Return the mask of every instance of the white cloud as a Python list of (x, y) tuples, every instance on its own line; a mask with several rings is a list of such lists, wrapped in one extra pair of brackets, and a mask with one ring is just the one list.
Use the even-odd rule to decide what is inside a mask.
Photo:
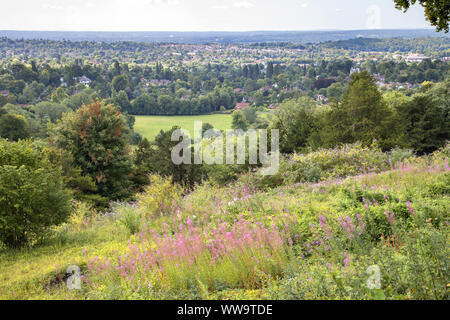
[(174, 6), (176, 6), (180, 4), (180, 1), (178, 0), (168, 0), (168, 4)]
[(251, 8), (255, 6), (253, 3), (246, 1), (238, 1), (240, 2), (235, 2), (234, 5), (236, 8), (242, 8), (247, 9)]
[(308, 7), (310, 3), (308, 2), (304, 2), (306, 3), (302, 3), (301, 6), (304, 8)]
[(51, 3), (44, 3), (43, 5), (42, 3), (42, 8), (48, 10), (62, 10), (63, 8), (62, 6)]
[(222, 5), (217, 5), (213, 6), (213, 9), (224, 10), (224, 9), (228, 9), (228, 6)]

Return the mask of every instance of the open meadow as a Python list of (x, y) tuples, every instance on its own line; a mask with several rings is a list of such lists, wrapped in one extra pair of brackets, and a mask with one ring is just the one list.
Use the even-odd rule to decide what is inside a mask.
[(178, 126), (189, 131), (193, 138), (194, 126), (194, 121), (200, 121), (211, 124), (215, 128), (221, 130), (231, 129), (232, 118), (230, 114), (213, 114), (211, 115), (183, 116), (136, 116), (136, 121), (134, 129), (144, 137), (151, 141), (159, 134), (161, 130), (166, 131), (170, 130), (174, 126)]

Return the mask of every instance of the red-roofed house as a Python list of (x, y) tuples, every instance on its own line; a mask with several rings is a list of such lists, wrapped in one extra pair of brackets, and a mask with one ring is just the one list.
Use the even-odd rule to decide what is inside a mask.
[(2, 90), (0, 91), (0, 95), (1, 95), (6, 98), (10, 97), (9, 96), (9, 91), (7, 90)]
[(250, 104), (246, 102), (240, 102), (242, 103), (237, 103), (235, 109), (237, 110), (241, 110), (250, 106)]

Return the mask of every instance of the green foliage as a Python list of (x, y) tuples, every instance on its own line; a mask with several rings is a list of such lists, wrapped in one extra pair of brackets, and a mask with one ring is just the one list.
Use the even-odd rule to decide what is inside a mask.
[(247, 120), (243, 111), (237, 110), (233, 112), (232, 117), (232, 128), (235, 129), (240, 129), (244, 131), (247, 131), (249, 124)]
[(25, 118), (20, 115), (7, 114), (0, 117), (0, 137), (15, 141), (28, 138), (30, 134), (29, 131), (27, 122)]
[(126, 89), (129, 83), (128, 77), (125, 75), (119, 75), (115, 77), (114, 78), (112, 82), (112, 86), (116, 92), (120, 92)]
[(450, 140), (450, 107), (449, 100), (450, 80), (440, 84), (434, 85), (423, 93), (414, 94), (410, 101), (399, 104), (397, 108), (399, 120), (398, 122), (405, 135), (404, 142), (406, 146), (412, 148), (420, 154), (430, 153), (444, 146), (447, 141)]
[[(167, 177), (171, 176), (173, 182), (184, 186), (188, 188), (192, 188), (196, 184), (200, 183), (203, 179), (205, 175), (203, 166), (194, 164), (194, 153), (191, 149), (191, 164), (186, 164), (182, 163), (178, 165), (174, 164), (172, 160), (172, 149), (180, 142), (176, 141), (172, 141), (172, 133), (179, 128), (174, 126), (170, 131), (161, 131), (151, 144), (146, 138), (140, 143), (136, 152), (135, 162), (137, 170), (138, 180), (146, 182), (148, 180), (144, 177), (150, 173), (156, 173), (162, 176)], [(183, 136), (183, 139), (187, 139), (187, 136)]]
[(170, 212), (176, 207), (182, 196), (182, 189), (177, 185), (172, 183), (170, 179), (165, 179), (158, 175), (150, 175), (150, 184), (144, 188), (144, 192), (137, 196), (139, 207), (143, 209), (143, 214), (147, 217), (154, 217), (167, 215)]
[(119, 223), (126, 228), (130, 235), (134, 235), (138, 233), (142, 230), (143, 218), (140, 210), (137, 209), (135, 205), (129, 204), (121, 205), (117, 204), (113, 204), (112, 207), (113, 212), (114, 212), (120, 216)]
[(393, 146), (389, 143), (390, 136), (396, 132), (392, 129), (393, 117), (392, 111), (388, 108), (379, 91), (372, 76), (368, 73), (364, 71), (362, 72), (353, 74), (348, 90), (345, 94), (341, 102), (332, 105), (331, 110), (326, 113), (325, 120), (321, 133), (320, 133), (324, 146), (331, 147), (335, 146), (340, 143), (353, 143), (359, 141), (367, 146), (372, 144), (376, 139), (384, 149), (388, 149)]
[(426, 18), (431, 24), (431, 25), (435, 26), (437, 31), (441, 31), (443, 30), (447, 33), (449, 30), (450, 10), (450, 6), (447, 1), (425, 0), (394, 0), (397, 9), (401, 9), (406, 12), (410, 7), (418, 2), (425, 10), (425, 14)]
[[(223, 187), (209, 184), (201, 185), (182, 198), (180, 188), (173, 185), (169, 179), (156, 176), (138, 204), (114, 203), (107, 214), (97, 216), (88, 205), (74, 204), (74, 213), (68, 223), (36, 251), (13, 255), (0, 253), (0, 260), (6, 267), (0, 273), (5, 282), (0, 284), (0, 298), (23, 298), (110, 299), (365, 299), (448, 299), (448, 219), (449, 205), (447, 193), (429, 193), (429, 186), (448, 184), (448, 160), (444, 149), (430, 157), (410, 157), (407, 164), (387, 172), (363, 174), (343, 180), (329, 180), (321, 183), (286, 185), (276, 189), (258, 191), (252, 181), (242, 179), (236, 183)], [(81, 266), (85, 277), (81, 291), (71, 292), (64, 286), (47, 286), (50, 281), (62, 268), (53, 266), (55, 260), (64, 268), (70, 262)], [(379, 151), (353, 146), (334, 153), (343, 152), (342, 159), (333, 163), (333, 157), (322, 150), (323, 163), (331, 163), (330, 172), (347, 162), (356, 167), (344, 154), (353, 153), (364, 162), (377, 158)], [(367, 271), (370, 266), (378, 266), (380, 271), (380, 288), (371, 289), (366, 285), (371, 274)], [(37, 276), (22, 271), (31, 266), (45, 271)], [(62, 250), (65, 259), (55, 257), (55, 245)], [(229, 250), (213, 258), (223, 244)], [(390, 153), (381, 158), (389, 159)]]
[(82, 169), (79, 167), (74, 167), (73, 163), (74, 163), (72, 155), (67, 154), (67, 152), (61, 149), (49, 148), (46, 153), (51, 163), (54, 165), (62, 168), (62, 175), (66, 188), (70, 190), (74, 198), (85, 203), (98, 208), (104, 208), (108, 203), (108, 198), (102, 196), (98, 193), (98, 189), (94, 179), (88, 175), (82, 175)]
[(280, 139), (280, 152), (285, 153), (290, 153), (301, 150), (307, 146), (309, 138), (313, 130), (315, 122), (315, 117), (314, 112), (316, 107), (314, 101), (308, 97), (303, 97), (296, 101), (290, 101), (283, 103), (281, 107), (276, 111), (274, 119), (271, 126), (274, 129), (279, 129)]
[(72, 114), (65, 114), (59, 122), (50, 128), (50, 142), (58, 148), (62, 149), (69, 153), (73, 160), (72, 166), (81, 168), (83, 176), (89, 176), (95, 181), (100, 195), (112, 200), (127, 198), (132, 191), (130, 177), (132, 170), (131, 158), (129, 154), (127, 128), (124, 117), (113, 105), (106, 105), (96, 101), (89, 105), (85, 105)]
[(38, 117), (43, 118), (48, 118), (48, 120), (54, 123), (55, 122), (60, 119), (61, 119), (63, 114), (71, 111), (72, 110), (65, 106), (58, 103), (46, 102), (41, 102), (34, 106), (34, 110), (38, 116)]
[(332, 149), (321, 149), (317, 151), (305, 154), (294, 154), (288, 160), (288, 164), (285, 170), (286, 181), (295, 182), (315, 182), (332, 178), (344, 178), (370, 172), (379, 172), (389, 168), (388, 156), (375, 147), (365, 147), (358, 143), (353, 145), (346, 145)]
[(428, 191), (431, 196), (441, 196), (450, 195), (450, 173), (447, 173), (441, 177), (434, 183), (429, 185), (428, 187)]
[(41, 151), (34, 148), (28, 140), (15, 143), (0, 141), (0, 242), (9, 247), (18, 247), (32, 243), (47, 234), (49, 227), (60, 224), (66, 220), (69, 214), (69, 205), (70, 195), (64, 188), (60, 168), (52, 167)]

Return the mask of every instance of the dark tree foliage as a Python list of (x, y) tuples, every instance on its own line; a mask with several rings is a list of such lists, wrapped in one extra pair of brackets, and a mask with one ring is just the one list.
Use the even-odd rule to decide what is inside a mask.
[(146, 138), (140, 143), (136, 152), (135, 164), (137, 169), (137, 175), (140, 176), (139, 180), (145, 184), (149, 183), (145, 176), (150, 173), (157, 173), (163, 176), (172, 176), (172, 181), (188, 188), (191, 188), (202, 181), (205, 176), (205, 174), (203, 166), (194, 164), (194, 149), (191, 153), (192, 159), (191, 164), (183, 164), (177, 165), (173, 163), (171, 156), (172, 150), (179, 142), (175, 142), (171, 141), (172, 134), (176, 130), (181, 128), (175, 127), (168, 131), (161, 131), (151, 144)]
[(24, 117), (20, 115), (9, 114), (1, 115), (0, 111), (0, 138), (5, 138), (14, 141), (18, 141), (19, 139), (23, 139), (28, 138), (30, 134), (29, 132), (28, 125)]
[(447, 34), (449, 30), (450, 10), (450, 0), (394, 0), (396, 8), (404, 10), (406, 12), (410, 7), (412, 5), (419, 3), (424, 7), (426, 19), (431, 23), (431, 25), (435, 26), (437, 31), (441, 31), (444, 30)]
[(450, 90), (450, 81), (446, 81), (445, 83), (439, 84), (430, 89), (425, 92), (414, 95), (411, 102), (405, 103), (398, 106), (399, 120), (403, 127), (403, 131), (405, 134), (405, 142), (406, 146), (412, 148), (419, 154), (423, 154), (432, 152), (444, 146), (446, 142), (450, 140), (450, 102), (449, 98)]
[(394, 133), (391, 127), (393, 119), (393, 115), (391, 110), (387, 106), (371, 75), (366, 72), (352, 74), (349, 87), (340, 103), (336, 103), (332, 106), (330, 111), (326, 113), (320, 130), (321, 140), (320, 145), (328, 147), (333, 147), (341, 143), (353, 143), (359, 141), (367, 146), (371, 145), (374, 141), (378, 141), (385, 150), (391, 147), (388, 143), (390, 136)]

